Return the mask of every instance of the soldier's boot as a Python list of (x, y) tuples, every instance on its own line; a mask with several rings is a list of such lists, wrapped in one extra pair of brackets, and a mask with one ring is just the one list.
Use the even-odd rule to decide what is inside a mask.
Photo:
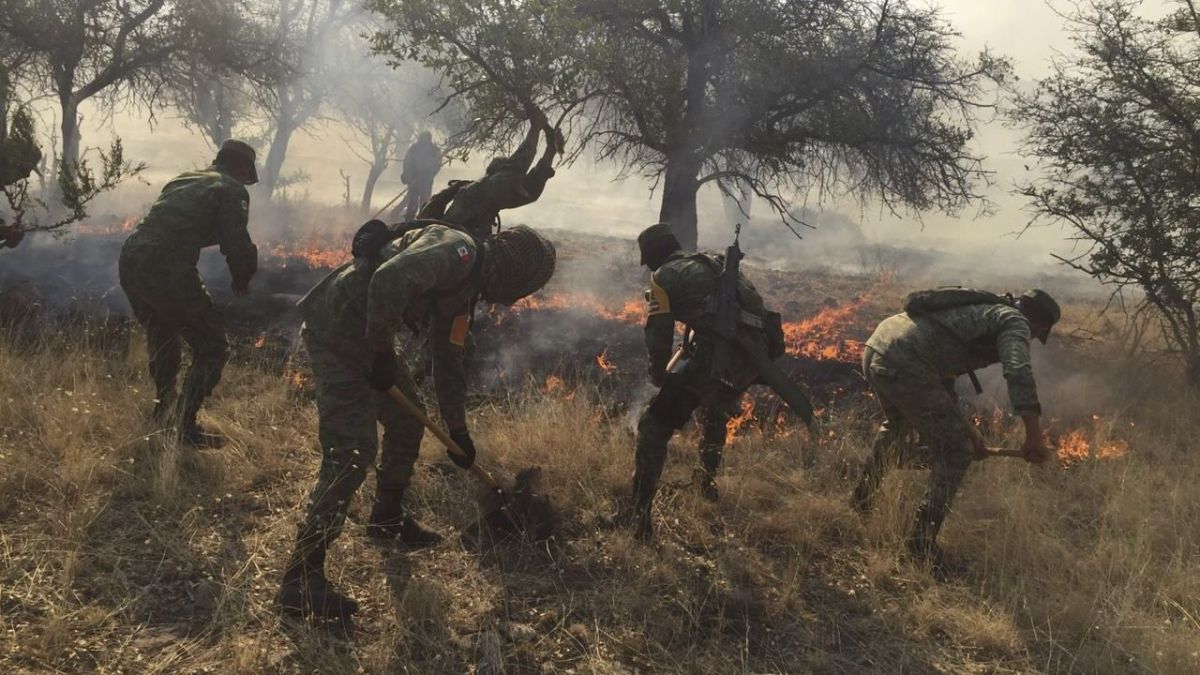
[(181, 401), (180, 409), (177, 418), (177, 440), (181, 443), (197, 448), (222, 448), (226, 442), (224, 436), (216, 432), (209, 430), (198, 424), (196, 420), (201, 400), (197, 397), (185, 397)]
[(393, 493), (382, 491), (377, 491), (376, 499), (366, 527), (367, 534), (373, 539), (383, 542), (396, 543), (411, 547), (433, 546), (442, 541), (442, 535), (425, 527), (402, 508), (402, 493)]
[(325, 619), (350, 619), (358, 610), (358, 602), (334, 589), (325, 575), (324, 568), (326, 550), (324, 546), (316, 546), (306, 554), (298, 547), (286, 569), (277, 598), (278, 606), (282, 612), (289, 615)]
[(175, 407), (175, 395), (173, 391), (167, 391), (158, 393), (156, 398), (155, 405), (150, 415), (150, 420), (161, 426), (168, 426), (171, 421)]
[(864, 463), (860, 478), (852, 494), (851, 501), (852, 508), (857, 512), (865, 515), (871, 511), (876, 496), (889, 464), (893, 459), (895, 444), (893, 439), (881, 432), (874, 440), (871, 455)]
[(946, 509), (938, 507), (927, 499), (921, 503), (916, 516), (916, 524), (907, 541), (906, 546), (909, 557), (914, 563), (929, 567), (934, 576), (940, 579), (946, 577), (947, 567), (943, 551), (936, 541), (946, 515)]
[(634, 502), (629, 524), (634, 528), (634, 535), (637, 540), (644, 543), (652, 542), (654, 535), (654, 529), (652, 513), (652, 507), (657, 485), (657, 479), (652, 479), (640, 470), (635, 473), (633, 484), (633, 492)]
[(722, 448), (715, 446), (702, 446), (700, 452), (701, 468), (695, 473), (701, 497), (707, 501), (716, 503), (720, 497), (718, 486), (716, 482), (716, 475), (721, 459)]

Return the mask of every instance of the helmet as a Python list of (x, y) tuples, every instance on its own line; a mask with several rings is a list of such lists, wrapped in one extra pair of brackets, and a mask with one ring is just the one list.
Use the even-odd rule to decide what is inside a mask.
[(485, 300), (499, 304), (510, 305), (542, 288), (552, 278), (556, 261), (556, 251), (553, 243), (529, 227), (517, 226), (501, 232), (484, 243), (485, 249), (482, 292)]

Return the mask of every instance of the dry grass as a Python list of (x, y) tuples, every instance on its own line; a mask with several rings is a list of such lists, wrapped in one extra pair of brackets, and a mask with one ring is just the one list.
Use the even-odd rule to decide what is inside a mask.
[[(749, 434), (730, 448), (719, 506), (700, 501), (689, 486), (695, 436), (677, 440), (658, 504), (659, 544), (647, 548), (599, 524), (624, 493), (633, 458), (627, 418), (611, 418), (585, 388), (570, 399), (534, 391), (475, 412), (486, 463), (504, 473), (537, 463), (564, 516), (564, 542), (554, 547), (513, 546), (490, 550), (452, 536), (438, 548), (416, 552), (385, 551), (369, 545), (359, 530), (372, 487), (369, 480), (332, 555), (331, 576), (363, 603), (357, 634), (346, 640), (280, 621), (270, 603), (316, 463), (314, 408), (277, 377), (251, 363), (232, 366), (206, 416), (235, 441), (226, 450), (197, 453), (172, 446), (141, 421), (149, 405), (142, 349), (115, 352), (64, 337), (30, 350), (0, 343), (0, 672), (495, 672), (919, 672), (1192, 673), (1200, 669), (1200, 500), (1193, 399), (1138, 409), (1135, 417), (1112, 419), (1133, 451), (1123, 460), (1084, 463), (1067, 470), (1030, 468), (1019, 462), (992, 461), (974, 468), (943, 541), (966, 572), (945, 585), (896, 558), (924, 473), (904, 472), (886, 483), (884, 510), (863, 523), (845, 503), (870, 427), (864, 411), (842, 410), (818, 443)], [(475, 517), (470, 478), (443, 467), (441, 451), (427, 444), (412, 497), (426, 519), (444, 532), (463, 531)]]

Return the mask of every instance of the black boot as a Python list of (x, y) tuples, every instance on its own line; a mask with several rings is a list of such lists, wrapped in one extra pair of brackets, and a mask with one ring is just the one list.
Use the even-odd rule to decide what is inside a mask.
[(701, 497), (706, 501), (715, 503), (719, 501), (720, 496), (718, 487), (716, 483), (714, 474), (704, 469), (699, 469), (695, 474)]
[(652, 542), (654, 535), (652, 512), (653, 501), (656, 491), (656, 480), (652, 480), (640, 472), (635, 472), (633, 484), (634, 506), (629, 518), (634, 529), (634, 535), (637, 540), (646, 543)]
[(302, 556), (298, 550), (293, 556), (284, 575), (277, 599), (280, 610), (285, 614), (322, 619), (349, 619), (359, 609), (356, 601), (334, 589), (324, 574), (325, 548), (314, 549), (308, 556)]
[(366, 527), (367, 534), (374, 539), (387, 542), (396, 543), (411, 547), (422, 547), (436, 545), (442, 541), (442, 536), (437, 532), (427, 528), (414, 518), (409, 515), (402, 515), (396, 518), (385, 520), (381, 519), (377, 520), (373, 514)]
[(935, 578), (943, 580), (948, 576), (948, 569), (943, 552), (936, 540), (945, 517), (945, 511), (931, 508), (927, 500), (919, 506), (916, 517), (916, 524), (906, 543), (908, 555), (915, 564), (928, 567)]
[(193, 405), (184, 405), (178, 415), (177, 439), (180, 443), (197, 448), (220, 448), (224, 446), (226, 441), (222, 434), (206, 429), (197, 423), (196, 419), (200, 402), (196, 401)]
[(167, 426), (170, 424), (175, 405), (175, 398), (173, 393), (161, 393), (157, 398), (153, 409), (150, 414), (151, 421), (161, 426)]

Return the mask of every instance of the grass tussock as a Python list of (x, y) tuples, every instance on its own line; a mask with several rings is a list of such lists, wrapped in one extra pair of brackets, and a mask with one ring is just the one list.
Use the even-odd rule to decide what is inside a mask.
[(436, 548), (413, 552), (377, 549), (360, 534), (373, 487), (369, 479), (331, 556), (330, 577), (362, 602), (356, 634), (348, 639), (280, 620), (271, 601), (317, 461), (314, 405), (274, 372), (247, 362), (232, 366), (204, 417), (234, 441), (225, 450), (197, 452), (176, 446), (144, 420), (151, 403), (140, 347), (116, 350), (55, 338), (36, 347), (0, 343), (0, 672), (695, 672), (1003, 672), (1192, 673), (1200, 669), (1200, 501), (1194, 401), (1186, 397), (1105, 421), (1131, 448), (1125, 457), (1051, 469), (997, 459), (973, 467), (942, 541), (964, 572), (946, 584), (899, 560), (900, 545), (927, 474), (902, 470), (887, 481), (880, 511), (864, 521), (847, 508), (847, 497), (871, 433), (871, 408), (841, 410), (816, 440), (746, 433), (728, 449), (717, 506), (701, 501), (692, 485), (696, 436), (690, 428), (675, 442), (657, 505), (658, 543), (650, 548), (603, 524), (628, 490), (633, 438), (628, 418), (588, 387), (547, 392), (540, 385), (474, 412), (485, 464), (504, 477), (535, 464), (562, 515), (560, 540), (552, 545), (484, 546), (464, 534), (478, 515), (471, 477), (447, 467), (442, 451), (428, 439), (410, 502), (425, 520), (449, 536)]

